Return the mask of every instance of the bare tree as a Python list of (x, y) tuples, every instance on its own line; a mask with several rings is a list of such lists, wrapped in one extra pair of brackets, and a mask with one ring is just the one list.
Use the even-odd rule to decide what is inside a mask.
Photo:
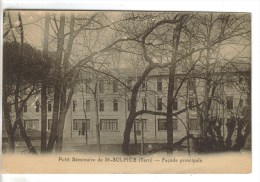
[[(57, 47), (55, 64), (54, 87), (54, 95), (53, 114), (52, 127), (49, 140), (47, 147), (47, 151), (52, 151), (56, 141), (56, 151), (59, 152), (62, 150), (63, 136), (63, 131), (66, 114), (70, 106), (72, 97), (74, 92), (75, 82), (78, 78), (79, 71), (98, 56), (105, 52), (107, 52), (114, 48), (118, 44), (130, 40), (120, 37), (115, 40), (104, 40), (106, 46), (102, 47), (96, 47), (92, 50), (88, 50), (82, 55), (75, 55), (75, 58), (72, 58), (72, 54), (78, 49), (72, 49), (76, 39), (81, 39), (84, 34), (80, 34), (85, 30), (94, 31), (105, 28), (109, 28), (110, 22), (106, 23), (109, 25), (103, 25), (104, 16), (101, 12), (99, 17), (96, 13), (89, 16), (85, 17), (71, 15), (69, 21), (69, 29), (68, 33), (65, 33), (66, 27), (66, 15), (61, 14), (59, 20), (57, 20), (55, 15), (53, 20), (56, 25), (57, 29)], [(67, 89), (71, 90), (67, 95)], [(64, 38), (69, 35), (68, 39)], [(64, 51), (64, 49), (66, 43), (66, 47)], [(75, 64), (71, 64), (72, 61)]]
[[(222, 150), (226, 147), (223, 144), (223, 137), (220, 130), (224, 122), (214, 119), (211, 115), (213, 104), (214, 102), (225, 103), (220, 99), (216, 100), (216, 95), (219, 94), (219, 91), (227, 75), (223, 70), (225, 67), (224, 63), (239, 59), (239, 55), (248, 46), (248, 36), (250, 32), (248, 27), (249, 23), (249, 19), (247, 14), (233, 15), (235, 14), (211, 14), (209, 15), (204, 15), (196, 16), (200, 26), (201, 33), (197, 34), (197, 38), (206, 48), (201, 60), (201, 62), (197, 67), (192, 77), (191, 76), (192, 89), (195, 96), (195, 101), (197, 104), (199, 99), (198, 94), (200, 87), (197, 86), (198, 81), (204, 83), (203, 104), (201, 107), (197, 107), (198, 117), (200, 125), (201, 137), (205, 139), (203, 141), (207, 142), (209, 134), (213, 138), (215, 138), (215, 131), (220, 144), (218, 149)], [(236, 55), (231, 58), (223, 58), (228, 57), (228, 53), (222, 48), (233, 44), (236, 48)], [(228, 141), (232, 135), (232, 127), (235, 126), (231, 123), (227, 125), (228, 131)], [(229, 67), (229, 71), (234, 71), (233, 67)], [(201, 145), (207, 146), (207, 144), (203, 144)], [(214, 130), (218, 127), (217, 131)], [(223, 97), (224, 91), (221, 97)]]
[[(45, 152), (46, 151), (47, 139), (47, 89), (46, 76), (45, 79), (42, 80), (41, 89), (41, 152)], [(46, 14), (45, 21), (45, 25), (44, 36), (43, 41), (44, 39), (43, 48), (43, 57), (45, 62), (47, 62), (48, 58), (48, 49), (49, 31), (49, 23), (50, 19), (49, 14)], [(47, 73), (43, 74), (45, 75), (49, 74)]]

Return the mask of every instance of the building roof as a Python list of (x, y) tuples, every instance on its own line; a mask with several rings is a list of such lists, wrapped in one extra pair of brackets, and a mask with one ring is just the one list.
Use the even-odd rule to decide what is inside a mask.
[[(210, 67), (211, 72), (215, 73), (216, 74), (221, 73), (250, 72), (251, 70), (251, 64), (247, 62), (243, 61), (239, 61), (235, 60), (237, 61), (221, 62), (220, 65), (218, 61), (218, 63), (211, 64)], [(140, 77), (146, 67), (138, 67), (136, 68), (131, 68), (105, 69), (99, 70), (100, 74), (104, 73), (105, 74), (102, 74), (107, 76), (112, 75), (117, 78), (131, 78)], [(169, 73), (169, 69), (170, 68), (167, 67), (163, 68), (156, 68), (152, 70), (149, 74), (149, 77), (158, 76), (167, 76)], [(175, 75), (184, 75), (188, 72), (189, 68), (185, 65), (180, 65), (179, 63), (176, 70)], [(206, 70), (204, 65), (198, 64), (194, 67), (194, 74), (200, 74), (204, 72)], [(84, 78), (91, 77), (91, 76), (90, 72), (86, 71), (82, 74), (84, 74)]]

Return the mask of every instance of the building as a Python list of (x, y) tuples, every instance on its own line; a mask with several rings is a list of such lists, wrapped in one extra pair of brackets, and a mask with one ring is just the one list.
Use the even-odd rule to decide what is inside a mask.
[[(64, 140), (71, 139), (75, 142), (82, 143), (97, 144), (97, 133), (96, 126), (100, 123), (101, 144), (121, 144), (123, 140), (123, 135), (127, 118), (129, 113), (130, 92), (118, 81), (106, 76), (102, 76), (98, 79), (88, 79), (78, 83), (68, 112), (66, 116), (64, 131)], [(230, 72), (225, 71), (219, 72), (215, 72), (212, 77), (215, 81), (220, 80), (217, 85), (210, 113), (210, 117), (219, 117), (224, 123), (222, 131), (224, 136), (226, 131), (225, 124), (234, 114), (241, 115), (241, 109), (247, 104), (250, 81), (250, 71), (249, 67), (239, 66), (244, 68)], [(173, 104), (173, 111), (177, 112), (189, 106), (191, 107), (186, 111), (173, 118), (174, 141), (177, 141), (186, 135), (188, 129), (190, 133), (199, 134), (199, 125), (196, 107), (193, 107), (196, 103), (196, 99), (201, 102), (205, 93), (205, 79), (196, 76), (196, 73), (182, 81), (185, 77), (183, 70), (176, 73), (174, 86), (176, 91), (181, 83), (182, 85)], [(149, 75), (142, 85), (139, 91), (137, 110), (142, 109), (160, 112), (166, 112), (167, 87), (168, 75), (167, 70), (163, 69), (155, 69)], [(131, 137), (131, 141), (133, 144), (135, 133), (139, 144), (141, 140), (141, 131), (143, 131), (145, 143), (166, 143), (166, 117), (161, 115), (156, 115), (144, 114), (137, 117), (135, 122), (135, 126), (132, 130)], [(35, 95), (28, 100), (24, 108), (23, 115), (23, 119), (24, 125), (28, 133), (38, 133), (40, 137), (40, 130), (41, 126), (40, 121), (40, 95)], [(125, 76), (120, 78), (128, 87), (132, 87), (140, 75), (141, 70), (130, 71), (127, 69), (121, 69)], [(52, 120), (52, 112), (53, 104), (52, 93), (50, 93), (47, 105), (48, 115), (48, 121), (47, 130), (50, 131)], [(97, 86), (96, 93), (97, 98), (95, 101), (93, 91), (95, 86)]]

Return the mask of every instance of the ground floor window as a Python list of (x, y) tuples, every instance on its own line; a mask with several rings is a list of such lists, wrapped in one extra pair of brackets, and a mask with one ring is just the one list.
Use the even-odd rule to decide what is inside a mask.
[(178, 101), (176, 100), (175, 99), (172, 106), (173, 110), (178, 110)]
[(52, 119), (48, 119), (47, 130), (51, 130), (52, 124)]
[(52, 102), (53, 101), (49, 100), (47, 105), (48, 111), (49, 112), (53, 111), (52, 110)]
[(103, 131), (118, 131), (118, 120), (116, 119), (101, 119), (100, 122), (101, 126), (100, 124), (100, 130)]
[(131, 99), (128, 99), (128, 103), (127, 101), (128, 107), (128, 111), (130, 111), (131, 107)]
[(162, 102), (162, 98), (158, 98), (157, 101), (157, 110), (161, 111), (162, 109), (162, 104), (163, 106)]
[(118, 99), (114, 99), (113, 104), (113, 111), (118, 111)]
[(197, 119), (189, 119), (189, 129), (192, 130), (199, 130), (199, 123)]
[(27, 101), (25, 101), (24, 104), (24, 112), (27, 112), (28, 108), (27, 105)]
[(143, 123), (143, 131), (147, 131), (147, 119), (141, 119), (143, 120), (137, 119), (136, 118), (135, 123), (136, 131), (142, 131), (142, 121)]
[(8, 110), (11, 114), (12, 110), (12, 106), (10, 102), (8, 102)]
[(35, 107), (37, 113), (38, 112), (40, 111), (40, 103), (38, 99), (35, 103)]
[(24, 120), (24, 125), (26, 130), (39, 130), (39, 120), (37, 119), (31, 119), (29, 120)]
[(189, 98), (189, 110), (196, 110), (195, 103), (195, 99), (193, 98)]
[(104, 100), (100, 100), (99, 103), (99, 111), (102, 111), (100, 112), (104, 111)]
[[(167, 126), (166, 119), (158, 119), (158, 130), (161, 131), (168, 129), (167, 128)], [(177, 119), (173, 119), (173, 130), (178, 130), (178, 120)]]
[(232, 96), (228, 96), (227, 99), (227, 109), (233, 109), (233, 97)]
[(74, 131), (78, 131), (79, 133), (79, 135), (85, 135), (86, 130), (90, 130), (90, 119), (74, 119), (73, 122), (73, 129)]

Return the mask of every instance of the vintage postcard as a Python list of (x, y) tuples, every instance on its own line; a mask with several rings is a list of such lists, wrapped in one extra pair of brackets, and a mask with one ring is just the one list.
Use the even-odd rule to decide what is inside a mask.
[(160, 173), (235, 173), (239, 174), (250, 173), (252, 165), (251, 152), (251, 13), (222, 12), (128, 11), (66, 11), (4, 10), (3, 15), (3, 41), (2, 114), (2, 173)]

